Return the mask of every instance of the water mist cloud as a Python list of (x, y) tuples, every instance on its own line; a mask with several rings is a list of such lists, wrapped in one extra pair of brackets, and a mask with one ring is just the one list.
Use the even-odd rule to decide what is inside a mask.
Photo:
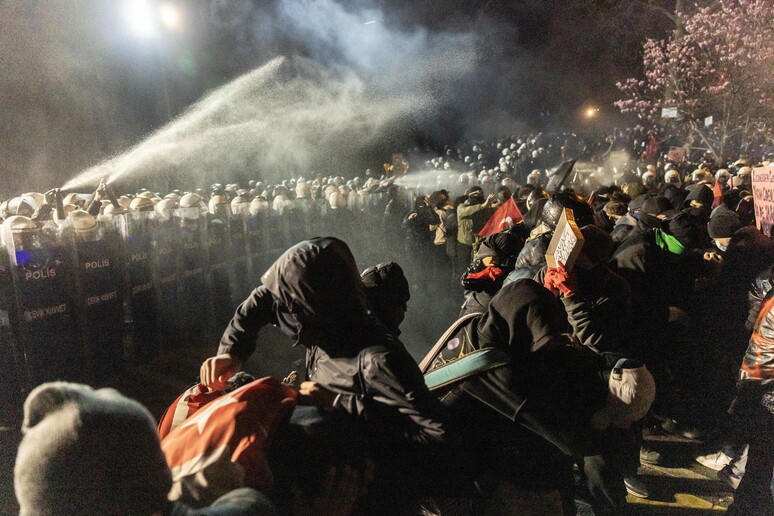
[(256, 30), (271, 21), (300, 43), (308, 57), (278, 57), (263, 66), (236, 79), (203, 98), (176, 119), (127, 152), (90, 169), (65, 184), (66, 190), (96, 184), (103, 176), (112, 182), (145, 178), (152, 183), (175, 184), (190, 188), (212, 182), (258, 177), (271, 181), (313, 172), (351, 174), (351, 161), (373, 148), (385, 155), (397, 149), (390, 147), (391, 133), (404, 133), (418, 120), (432, 120), (451, 99), (458, 88), (476, 69), (476, 39), (469, 33), (431, 33), (421, 27), (408, 30), (389, 27), (380, 11), (372, 8), (350, 11), (332, 0), (281, 2), (274, 20), (262, 19)]

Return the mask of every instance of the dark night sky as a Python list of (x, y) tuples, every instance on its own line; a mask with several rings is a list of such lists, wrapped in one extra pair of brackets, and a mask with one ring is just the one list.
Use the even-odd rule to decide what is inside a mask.
[[(286, 2), (275, 0), (177, 0), (183, 18), (179, 31), (165, 31), (156, 39), (143, 40), (131, 32), (125, 18), (125, 1), (77, 0), (0, 1), (0, 196), (6, 197), (25, 189), (43, 190), (61, 184), (78, 172), (128, 148), (184, 110), (203, 95), (280, 55), (302, 55), (325, 66), (343, 66), (395, 93), (405, 81), (413, 95), (419, 86), (440, 100), (441, 108), (419, 122), (418, 130), (441, 142), (467, 137), (493, 137), (527, 129), (576, 128), (579, 110), (590, 104), (601, 106), (603, 115), (614, 117), (615, 81), (636, 74), (638, 53), (643, 37), (662, 35), (669, 27), (666, 17), (643, 4), (668, 5), (669, 1), (553, 0), (496, 1), (450, 0), (417, 0), (405, 3), (382, 0), (302, 0)], [(383, 36), (359, 40), (353, 37), (369, 19), (376, 19)], [(469, 62), (463, 71), (455, 71), (462, 51)], [(548, 120), (537, 115), (546, 106), (553, 116)]]

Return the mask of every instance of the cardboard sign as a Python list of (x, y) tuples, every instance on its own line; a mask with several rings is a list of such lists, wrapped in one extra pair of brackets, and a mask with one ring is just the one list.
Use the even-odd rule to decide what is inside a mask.
[(572, 268), (577, 257), (579, 255), (584, 243), (583, 236), (574, 219), (574, 215), (571, 209), (565, 208), (561, 217), (557, 225), (545, 255), (548, 267), (557, 268), (560, 261), (564, 266), (568, 273)]
[(768, 236), (772, 236), (772, 226), (774, 226), (774, 165), (770, 165), (766, 167), (754, 168), (752, 175), (752, 185), (756, 225), (761, 232)]

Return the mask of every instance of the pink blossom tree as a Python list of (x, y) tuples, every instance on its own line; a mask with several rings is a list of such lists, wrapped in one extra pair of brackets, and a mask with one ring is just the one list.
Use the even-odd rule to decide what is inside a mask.
[[(624, 113), (634, 113), (642, 120), (653, 125), (678, 124), (700, 141), (720, 161), (724, 160), (728, 140), (734, 137), (749, 138), (759, 132), (771, 141), (774, 128), (774, 7), (772, 0), (719, 0), (708, 5), (702, 2), (676, 14), (677, 29), (665, 40), (646, 40), (643, 49), (644, 77), (627, 79), (616, 84), (625, 97), (614, 104)], [(677, 108), (678, 119), (662, 119), (662, 108)], [(705, 117), (713, 116), (713, 124), (705, 127)]]

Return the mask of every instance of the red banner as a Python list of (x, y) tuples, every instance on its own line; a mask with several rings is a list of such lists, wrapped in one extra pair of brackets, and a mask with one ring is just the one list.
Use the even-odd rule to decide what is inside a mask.
[(523, 217), (512, 196), (496, 210), (485, 225), (477, 235), (484, 237), (504, 230), (522, 221)]

